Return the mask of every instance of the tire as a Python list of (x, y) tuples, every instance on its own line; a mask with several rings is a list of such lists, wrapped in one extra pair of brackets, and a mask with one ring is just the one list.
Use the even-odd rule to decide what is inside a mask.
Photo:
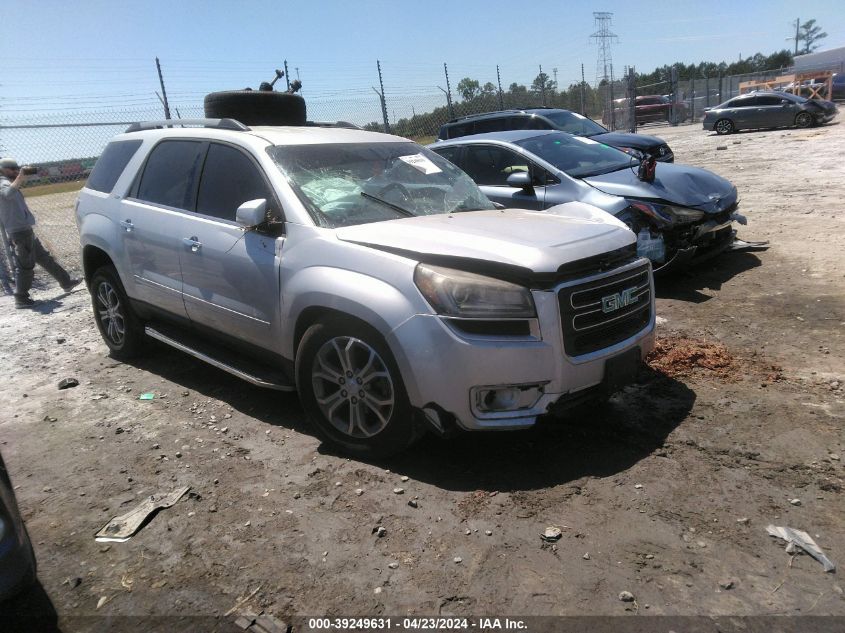
[(716, 121), (714, 128), (718, 135), (723, 135), (730, 134), (735, 131), (735, 127), (733, 122), (729, 119), (721, 119)]
[(143, 325), (133, 311), (115, 268), (109, 265), (97, 269), (91, 278), (90, 289), (95, 320), (99, 331), (112, 357), (122, 360), (131, 359), (140, 353), (144, 341)]
[(809, 128), (814, 124), (814, 120), (811, 114), (807, 112), (799, 112), (795, 118), (795, 125), (800, 128)]
[(278, 125), (301, 126), (306, 124), (306, 108), (305, 101), (300, 95), (276, 92), (244, 90), (240, 91), (226, 91), (210, 93), (204, 98), (204, 107), (206, 118), (233, 118), (247, 125)]
[[(422, 434), (417, 424), (396, 362), (380, 334), (362, 322), (352, 319), (336, 318), (315, 324), (306, 331), (298, 347), (295, 366), (297, 387), (303, 408), (321, 438), (357, 457), (380, 458), (395, 454), (407, 448)], [(357, 389), (357, 394), (348, 387), (350, 383)]]

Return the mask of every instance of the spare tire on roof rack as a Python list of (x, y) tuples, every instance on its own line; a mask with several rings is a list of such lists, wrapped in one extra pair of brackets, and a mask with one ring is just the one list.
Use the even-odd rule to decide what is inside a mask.
[(237, 91), (221, 91), (208, 94), (204, 100), (205, 116), (209, 118), (230, 118), (235, 119), (247, 125), (301, 126), (306, 125), (306, 107), (304, 99), (299, 95), (282, 92), (239, 90)]
[(287, 92), (275, 92), (272, 87), (285, 73), (280, 70), (275, 70), (276, 75), (272, 82), (262, 82), (258, 91), (250, 89), (214, 92), (207, 95), (204, 100), (205, 116), (209, 118), (231, 118), (247, 125), (302, 126), (306, 125), (306, 107), (304, 99), (295, 93), (301, 88), (301, 82), (294, 80)]

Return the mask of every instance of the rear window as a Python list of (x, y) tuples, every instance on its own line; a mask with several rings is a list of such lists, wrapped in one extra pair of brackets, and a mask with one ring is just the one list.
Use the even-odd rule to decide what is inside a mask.
[(87, 188), (106, 193), (110, 193), (123, 171), (142, 143), (142, 140), (126, 140), (124, 141), (114, 141), (109, 143), (96, 163), (86, 184)]

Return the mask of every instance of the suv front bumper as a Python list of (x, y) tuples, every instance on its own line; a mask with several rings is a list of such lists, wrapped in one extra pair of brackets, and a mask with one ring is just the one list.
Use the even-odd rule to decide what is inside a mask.
[[(636, 354), (638, 365), (654, 347), (654, 300), (653, 283), (649, 274), (648, 315), (647, 325), (633, 335), (593, 352), (572, 356), (566, 355), (558, 294), (561, 289), (599, 280), (643, 266), (643, 259), (626, 266), (587, 278), (564, 283), (548, 291), (532, 291), (538, 315), (530, 336), (469, 336), (453, 329), (444, 318), (434, 315), (415, 315), (394, 330), (387, 338), (398, 364), (412, 406), (425, 412), (438, 411), (452, 415), (460, 427), (468, 430), (491, 429), (515, 429), (529, 427), (556, 402), (576, 399), (578, 392), (596, 391), (602, 384), (613, 390), (619, 389), (620, 366), (630, 367), (630, 359)], [(517, 410), (497, 411), (483, 410), (478, 394), (496, 389), (521, 391), (528, 394)]]

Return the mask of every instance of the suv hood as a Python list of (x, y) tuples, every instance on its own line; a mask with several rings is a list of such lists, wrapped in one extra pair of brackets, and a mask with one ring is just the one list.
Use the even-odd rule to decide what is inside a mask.
[(556, 271), (563, 264), (620, 249), (635, 242), (635, 236), (621, 221), (593, 206), (578, 202), (570, 202), (541, 212), (515, 209), (477, 211), (405, 218), (336, 229), (336, 235), (340, 240), (399, 253), (412, 258), (423, 259), (427, 256), (465, 260), (516, 267), (538, 273)]
[(691, 207), (712, 213), (718, 213), (732, 206), (737, 201), (737, 192), (735, 186), (727, 180), (709, 171), (684, 165), (658, 163), (656, 165), (655, 180), (650, 183), (641, 181), (636, 177), (635, 169), (627, 167), (614, 172), (583, 178), (585, 182), (604, 193), (630, 198), (654, 200), (687, 207)]
[(615, 147), (628, 147), (640, 150), (646, 150), (664, 145), (665, 141), (657, 137), (632, 133), (609, 132), (589, 136), (589, 139)]

